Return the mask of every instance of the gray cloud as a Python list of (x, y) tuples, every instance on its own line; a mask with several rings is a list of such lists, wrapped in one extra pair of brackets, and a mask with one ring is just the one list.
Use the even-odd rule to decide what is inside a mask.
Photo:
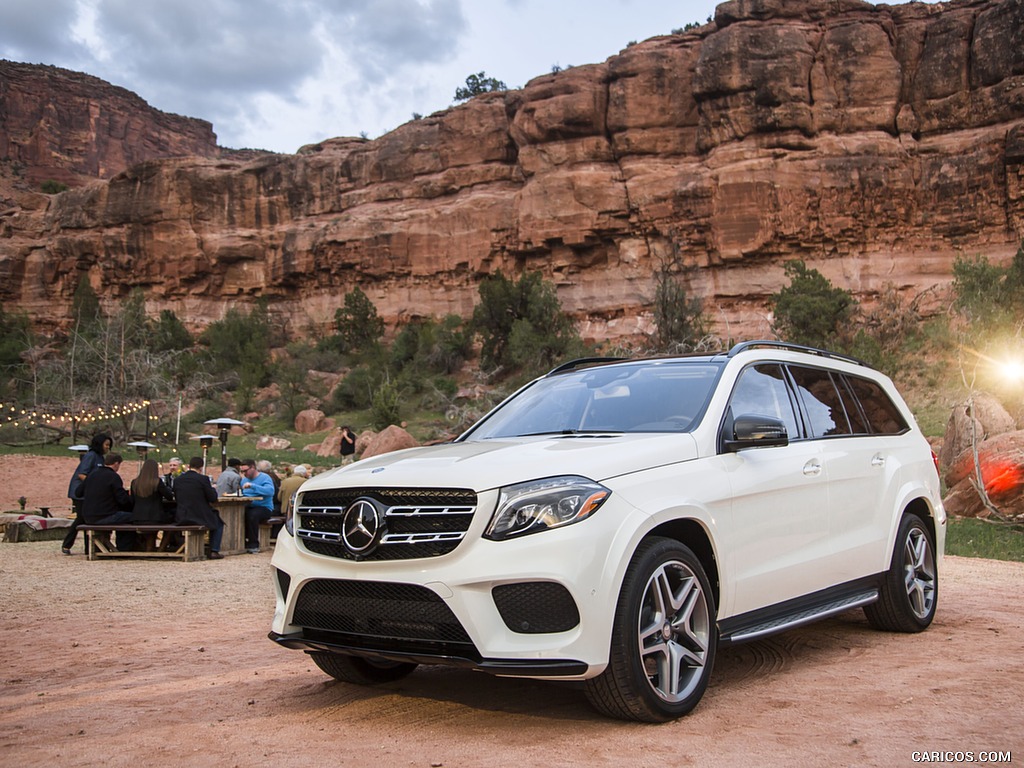
[(71, 63), (86, 54), (84, 46), (72, 40), (72, 28), (78, 17), (78, 0), (37, 0), (33, 2), (6, 2), (0, 5), (0, 57), (30, 63), (57, 63), (58, 59)]
[[(448, 60), (466, 26), (459, 0), (91, 0), (37, 0), (30, 2), (4, 2), (0, 14), (0, 55), (14, 60), (49, 63), (84, 71), (133, 90), (159, 109), (211, 120), (219, 133), (235, 124), (264, 123), (255, 101), (267, 96), (295, 103), (303, 85), (323, 76), (343, 58), (349, 71), (358, 73), (364, 86), (384, 84), (407, 67)], [(74, 30), (83, 27), (82, 20), (87, 18), (88, 41), (76, 44)]]

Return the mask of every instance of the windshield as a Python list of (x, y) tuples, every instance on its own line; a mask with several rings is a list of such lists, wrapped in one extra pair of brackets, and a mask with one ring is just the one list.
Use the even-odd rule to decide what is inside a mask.
[(547, 434), (623, 433), (650, 432), (686, 432), (695, 427), (703, 413), (721, 365), (705, 362), (649, 362), (623, 364), (586, 369), (539, 379), (473, 427), (462, 439), (475, 440)]

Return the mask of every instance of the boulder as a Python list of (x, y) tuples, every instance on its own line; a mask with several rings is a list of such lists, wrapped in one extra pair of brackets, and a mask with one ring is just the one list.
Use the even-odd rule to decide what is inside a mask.
[(377, 433), (371, 430), (365, 430), (356, 437), (355, 450), (357, 456), (363, 455), (366, 450), (376, 437)]
[[(972, 400), (958, 404), (952, 410), (938, 455), (940, 466), (946, 472), (972, 444), (972, 439), (978, 444), (990, 438), (1017, 429), (1013, 418), (996, 398), (986, 393), (977, 393)], [(958, 482), (947, 477), (947, 484), (951, 486)]]
[(296, 415), (294, 424), (295, 430), (301, 434), (309, 434), (325, 430), (324, 421), (326, 416), (322, 411), (313, 409), (308, 409), (300, 412)]
[(362, 452), (361, 457), (363, 459), (395, 451), (419, 446), (418, 442), (404, 429), (392, 424), (377, 435)]
[[(1024, 511), (1024, 430), (1001, 434), (978, 444), (978, 463), (985, 490), (992, 504), (1004, 515), (1014, 517)], [(976, 478), (973, 448), (967, 447), (946, 472), (946, 483), (950, 490), (943, 501), (947, 513), (953, 516), (968, 517), (987, 517), (990, 513), (982, 501), (974, 485)]]
[(325, 457), (336, 457), (337, 462), (340, 463), (340, 441), (341, 443), (340, 430), (327, 436), (323, 442), (317, 447), (316, 452), (318, 456)]
[(285, 450), (291, 448), (291, 442), (286, 439), (267, 435), (263, 435), (256, 441), (256, 450)]

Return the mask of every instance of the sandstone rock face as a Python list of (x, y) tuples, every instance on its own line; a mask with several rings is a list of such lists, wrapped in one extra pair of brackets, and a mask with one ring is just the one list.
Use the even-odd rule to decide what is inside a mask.
[(268, 299), (271, 312), (295, 334), (326, 332), (345, 293), (360, 286), (391, 327), (420, 316), (470, 315), (481, 278), (496, 271), (541, 270), (587, 339), (616, 339), (650, 332), (655, 272), (669, 262), (689, 266), (687, 290), (701, 297), (719, 335), (741, 338), (769, 334), (769, 297), (785, 283), (782, 262), (798, 257), (865, 301), (891, 283), (907, 295), (949, 281), (956, 256), (980, 254), (1004, 263), (1024, 236), (1024, 7), (1020, 0), (968, 0), (939, 4), (874, 5), (856, 0), (735, 0), (719, 5), (713, 24), (632, 45), (606, 61), (535, 78), (520, 90), (482, 95), (465, 104), (409, 123), (376, 140), (334, 139), (285, 155), (145, 159), (110, 178), (51, 197), (24, 195), (0, 213), (0, 302), (26, 311), (44, 330), (66, 325), (75, 286), (86, 278), (111, 307), (135, 287), (144, 289), (149, 313), (170, 309), (195, 330), (223, 316), (227, 306)]
[(109, 178), (137, 163), (149, 159), (179, 155), (218, 156), (220, 152), (210, 122), (164, 113), (151, 107), (134, 93), (87, 75), (55, 67), (21, 64), (0, 59), (0, 156), (21, 165), (28, 180), (36, 185), (47, 179), (80, 185), (82, 178)]

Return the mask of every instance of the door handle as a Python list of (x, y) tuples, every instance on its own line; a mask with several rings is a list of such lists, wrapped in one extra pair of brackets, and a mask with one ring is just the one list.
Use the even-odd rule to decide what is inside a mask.
[(812, 459), (805, 464), (802, 471), (805, 476), (816, 476), (820, 474), (822, 470), (821, 462), (817, 459)]
[(878, 467), (883, 467), (885, 464), (885, 457), (880, 453), (874, 455), (871, 460), (871, 466)]

